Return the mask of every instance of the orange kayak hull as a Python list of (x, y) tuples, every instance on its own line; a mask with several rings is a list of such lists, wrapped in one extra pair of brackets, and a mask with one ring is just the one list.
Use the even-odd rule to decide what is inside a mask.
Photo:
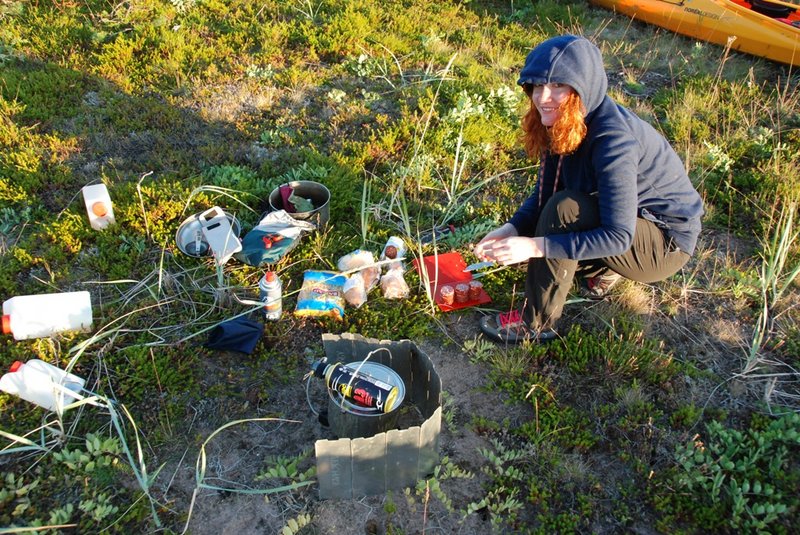
[(767, 5), (771, 10), (781, 12), (779, 17), (757, 13), (747, 1), (712, 0), (589, 0), (594, 4), (693, 38), (725, 46), (730, 43), (731, 49), (790, 65), (800, 65), (800, 6), (771, 0)]

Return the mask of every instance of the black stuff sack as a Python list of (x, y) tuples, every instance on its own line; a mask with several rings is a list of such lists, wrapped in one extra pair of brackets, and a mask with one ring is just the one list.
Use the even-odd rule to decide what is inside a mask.
[(224, 321), (212, 329), (204, 346), (211, 349), (234, 351), (248, 354), (252, 354), (263, 333), (264, 327), (263, 323), (240, 317), (230, 320)]

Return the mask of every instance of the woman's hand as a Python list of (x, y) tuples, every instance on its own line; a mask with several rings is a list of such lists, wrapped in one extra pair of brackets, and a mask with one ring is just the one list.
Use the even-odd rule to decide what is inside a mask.
[(515, 227), (509, 223), (508, 223), (486, 234), (482, 240), (474, 247), (473, 251), (476, 257), (483, 261), (497, 261), (490, 253), (492, 245), (497, 241), (512, 237), (517, 236), (517, 232)]
[(544, 240), (540, 237), (533, 238), (527, 237), (513, 236), (504, 239), (496, 240), (486, 246), (484, 252), (488, 259), (493, 260), (499, 264), (504, 265), (516, 264), (528, 261), (531, 258), (540, 257), (544, 257)]
[(540, 237), (532, 238), (519, 236), (515, 227), (508, 222), (501, 227), (490, 232), (476, 245), (473, 252), (481, 261), (494, 261), (502, 265), (521, 263), (526, 261), (533, 257), (544, 257), (544, 239)]

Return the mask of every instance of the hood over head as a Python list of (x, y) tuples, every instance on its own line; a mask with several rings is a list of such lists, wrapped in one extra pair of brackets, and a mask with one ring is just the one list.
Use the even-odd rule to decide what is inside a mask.
[(598, 107), (605, 97), (608, 85), (608, 81), (600, 50), (586, 38), (572, 35), (562, 35), (545, 40), (533, 49), (528, 55), (518, 81), (518, 85), (531, 84), (562, 83), (571, 86), (578, 93), (589, 114)]

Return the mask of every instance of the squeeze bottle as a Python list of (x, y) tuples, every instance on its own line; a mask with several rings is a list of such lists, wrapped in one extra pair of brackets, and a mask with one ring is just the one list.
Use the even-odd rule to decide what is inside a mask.
[(115, 223), (115, 218), (111, 199), (105, 184), (99, 184), (86, 186), (82, 188), (83, 196), (91, 227), (97, 230), (102, 230)]
[(83, 397), (79, 394), (85, 383), (84, 379), (38, 359), (31, 359), (26, 364), (16, 360), (10, 368), (9, 372), (0, 377), (0, 390), (24, 399), (48, 410), (62, 412), (65, 406)]
[(267, 271), (259, 282), (260, 299), (264, 304), (264, 312), (266, 320), (279, 320), (282, 314), (282, 282), (274, 271)]
[(16, 340), (47, 337), (59, 332), (68, 331), (89, 331), (92, 326), (92, 309), (89, 291), (72, 292), (18, 296), (13, 297), (2, 303), (2, 334), (12, 334)]

